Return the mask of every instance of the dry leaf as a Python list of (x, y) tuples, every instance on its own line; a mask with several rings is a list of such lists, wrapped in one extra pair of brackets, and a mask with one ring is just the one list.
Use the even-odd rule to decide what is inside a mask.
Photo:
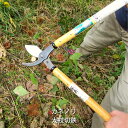
[(51, 44), (50, 43), (46, 43), (46, 45), (45, 43), (43, 47), (47, 47)]
[(64, 91), (64, 85), (60, 82), (59, 82), (56, 84), (59, 89), (59, 90)]
[(5, 128), (4, 121), (0, 121), (0, 128)]
[(88, 86), (87, 91), (89, 95), (93, 95), (94, 94), (93, 90), (89, 87)]
[(24, 10), (24, 14), (27, 15), (30, 13), (30, 8), (25, 8)]
[(61, 34), (61, 32), (60, 28), (57, 28), (56, 31), (57, 34)]
[(31, 81), (29, 81), (26, 83), (26, 87), (28, 91), (33, 92), (36, 90), (37, 90), (38, 86), (34, 84), (33, 85)]
[(30, 29), (34, 32), (32, 33), (36, 33), (36, 28), (35, 28)]
[(52, 35), (50, 36), (54, 39), (58, 39), (60, 37), (57, 35)]
[(26, 31), (29, 36), (33, 36), (34, 34), (32, 30), (27, 30), (29, 31)]
[(38, 16), (37, 21), (40, 25), (43, 21), (45, 21), (43, 17), (39, 17)]
[(31, 81), (29, 81), (26, 83), (26, 87), (27, 89), (30, 93), (26, 95), (21, 97), (21, 100), (27, 100), (25, 99), (29, 100), (36, 95), (35, 89), (36, 91), (38, 88), (38, 86), (34, 84), (33, 85)]
[(93, 114), (93, 112), (90, 107), (87, 106), (87, 111), (89, 114)]
[(60, 61), (64, 61), (64, 57), (63, 54), (58, 54), (56, 57), (57, 60)]
[(45, 92), (45, 90), (44, 85), (39, 85), (38, 90), (43, 93)]
[(114, 46), (110, 46), (112, 45), (108, 46), (108, 50), (109, 49), (113, 51), (116, 51), (116, 47)]
[(49, 92), (53, 87), (53, 85), (52, 84), (44, 83), (43, 85), (39, 85), (39, 88), (38, 88), (40, 92), (45, 93), (45, 94)]
[(38, 116), (40, 114), (39, 109), (39, 104), (37, 103), (33, 103), (35, 104), (31, 104), (27, 106), (27, 111), (29, 116)]
[(14, 70), (16, 65), (14, 64), (10, 64), (6, 66), (10, 69), (13, 69)]
[(0, 44), (0, 58), (4, 58), (6, 55), (6, 51), (4, 47)]
[(56, 83), (60, 80), (56, 77), (51, 75), (47, 75), (46, 77), (49, 83), (54, 84), (52, 85), (58, 84)]
[(53, 128), (59, 128), (60, 127), (59, 124), (55, 123), (53, 123)]
[(4, 49), (9, 49), (11, 47), (11, 43), (8, 41), (6, 42), (2, 45), (6, 48)]
[(21, 99), (20, 97), (21, 101), (26, 100), (30, 100), (37, 94), (35, 93), (30, 93), (26, 95), (21, 97)]
[(43, 68), (43, 71), (47, 73), (50, 73), (50, 69), (46, 68)]
[(43, 41), (40, 37), (37, 41), (40, 43), (44, 42)]
[(22, 26), (22, 30), (25, 31), (29, 30), (28, 29), (28, 26), (24, 25), (26, 26)]
[(50, 103), (42, 104), (41, 103), (41, 107), (43, 111), (43, 116), (46, 118), (48, 118), (48, 111), (52, 109), (51, 108), (52, 102), (48, 102)]
[(17, 124), (12, 128), (20, 128), (22, 127), (18, 124)]
[(46, 122), (45, 118), (40, 116), (39, 123), (40, 126), (43, 126), (44, 122)]
[(117, 45), (122, 45), (124, 43), (121, 41), (117, 43), (119, 44)]
[(30, 128), (37, 128), (38, 126), (38, 122), (36, 118), (34, 118), (30, 125)]

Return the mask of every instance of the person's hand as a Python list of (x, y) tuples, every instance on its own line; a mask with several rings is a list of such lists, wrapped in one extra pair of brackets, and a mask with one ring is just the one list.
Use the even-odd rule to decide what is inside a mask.
[(110, 113), (111, 115), (111, 119), (107, 122), (105, 122), (105, 128), (128, 128), (128, 114), (120, 111), (114, 111)]

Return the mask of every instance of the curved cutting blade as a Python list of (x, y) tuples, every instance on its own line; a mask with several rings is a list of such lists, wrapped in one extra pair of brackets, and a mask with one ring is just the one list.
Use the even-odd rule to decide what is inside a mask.
[(34, 66), (40, 64), (43, 60), (42, 59), (38, 59), (38, 60), (31, 63), (22, 63), (22, 65), (27, 66)]
[(25, 45), (26, 50), (33, 56), (35, 57), (39, 57), (39, 55), (42, 51), (38, 46), (34, 45)]

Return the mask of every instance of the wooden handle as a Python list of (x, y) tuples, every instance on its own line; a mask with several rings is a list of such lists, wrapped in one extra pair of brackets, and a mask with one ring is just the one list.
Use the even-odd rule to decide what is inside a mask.
[(76, 36), (75, 33), (74, 34), (72, 30), (70, 31), (59, 38), (55, 41), (54, 42), (55, 46), (58, 47), (62, 45), (72, 39)]
[(84, 102), (89, 106), (91, 106), (89, 107), (93, 109), (91, 110), (93, 110), (101, 117), (103, 117), (101, 118), (105, 120), (103, 121), (109, 121), (111, 117), (109, 113), (103, 108), (93, 99), (90, 97), (89, 98), (89, 99)]
[(57, 68), (56, 67), (53, 71), (53, 74), (58, 78), (67, 86), (80, 98), (93, 110), (101, 117), (105, 120), (103, 121), (107, 121), (110, 120), (111, 117), (109, 113), (103, 108), (93, 99), (88, 95), (79, 87), (68, 77), (61, 71)]
[(103, 19), (109, 15), (113, 13), (125, 5), (126, 5), (128, 0), (116, 0), (114, 1), (110, 4), (102, 9), (92, 16), (83, 22), (67, 33), (55, 41), (54, 42), (56, 47), (58, 47), (62, 45), (70, 40), (80, 33), (82, 32), (91, 26)]
[(55, 76), (62, 81), (65, 85), (69, 87), (73, 81), (61, 71), (57, 68), (55, 68), (52, 73), (55, 75), (53, 76)]

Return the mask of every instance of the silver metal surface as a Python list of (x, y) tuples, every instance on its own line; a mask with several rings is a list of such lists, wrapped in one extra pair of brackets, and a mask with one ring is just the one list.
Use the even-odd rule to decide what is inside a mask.
[(46, 65), (48, 69), (52, 69), (54, 66), (49, 58), (45, 60), (44, 61), (45, 66)]
[(39, 55), (42, 51), (38, 46), (34, 45), (25, 45), (25, 47), (29, 54), (30, 54), (35, 57), (39, 57)]
[[(38, 60), (30, 63), (22, 63), (23, 65), (28, 66), (34, 66), (39, 64), (43, 62), (44, 62), (46, 66), (50, 69), (53, 69), (51, 68), (55, 67), (52, 63), (49, 58), (49, 54), (54, 50), (54, 46), (53, 48), (52, 44), (49, 46), (44, 50), (43, 51), (38, 47), (34, 45), (25, 45), (26, 50), (33, 56), (38, 57)], [(33, 51), (34, 50), (36, 51)]]

